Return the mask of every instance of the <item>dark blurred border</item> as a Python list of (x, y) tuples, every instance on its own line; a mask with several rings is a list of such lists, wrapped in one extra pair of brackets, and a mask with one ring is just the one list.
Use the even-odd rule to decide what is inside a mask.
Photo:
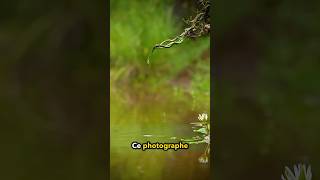
[(293, 167), (294, 164), (302, 163), (311, 164), (314, 178), (320, 175), (320, 161), (318, 153), (320, 148), (319, 135), (320, 80), (319, 25), (317, 20), (319, 16), (319, 1), (292, 1), (288, 0), (274, 1), (265, 0), (260, 1), (246, 0), (241, 1), (231, 0), (218, 0), (214, 2), (212, 21), (213, 26), (211, 62), (213, 72), (211, 78), (211, 107), (213, 111), (212, 121), (213, 162), (212, 160), (213, 179), (226, 180), (257, 179), (261, 180), (280, 179), (285, 166)]
[(107, 0), (107, 6), (106, 10), (107, 14), (106, 33), (107, 38), (106, 39), (107, 45), (106, 49), (107, 49), (107, 87), (107, 103), (106, 101), (107, 107), (107, 121), (106, 132), (107, 138), (106, 136), (107, 141), (106, 145), (107, 145), (106, 155), (107, 155), (106, 161), (107, 167), (106, 165), (107, 171), (107, 178), (105, 179), (109, 179), (110, 177), (110, 42), (110, 19), (110, 4), (109, 0)]
[(0, 1), (0, 79), (1, 83), (0, 98), (0, 115), (1, 123), (0, 132), (1, 146), (0, 150), (1, 168), (0, 179), (13, 180), (44, 179), (48, 180), (93, 179), (108, 179), (109, 171), (109, 74), (109, 2), (104, 0), (98, 1), (88, 1), (84, 0), (74, 1), (67, 0), (47, 1), (34, 0), (30, 1), (14, 0), (12, 1)]
[(210, 117), (210, 127), (211, 125), (210, 134), (210, 138), (212, 143), (210, 145), (210, 174), (211, 180), (214, 176), (214, 170), (213, 172), (214, 164), (214, 153), (215, 155), (214, 146), (214, 142), (216, 138), (214, 134), (216, 116), (214, 115), (216, 114), (215, 101), (214, 94), (216, 94), (216, 81), (215, 60), (215, 29), (214, 18), (215, 12), (214, 14), (215, 9), (215, 5), (213, 1), (212, 0), (209, 2), (213, 5), (210, 8), (210, 17), (211, 17), (210, 21), (211, 26), (210, 37), (210, 112), (211, 116)]

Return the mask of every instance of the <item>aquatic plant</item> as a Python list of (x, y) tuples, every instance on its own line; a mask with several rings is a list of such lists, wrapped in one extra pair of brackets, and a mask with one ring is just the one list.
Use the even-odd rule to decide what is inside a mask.
[(285, 167), (285, 171), (283, 175), (281, 177), (282, 180), (311, 180), (312, 178), (311, 166), (307, 166), (303, 164), (299, 164), (294, 166), (294, 170), (292, 173), (292, 171), (289, 167)]
[(208, 119), (208, 115), (204, 113), (198, 115), (198, 120), (199, 121), (190, 123), (191, 124), (193, 125), (193, 132), (197, 133), (198, 134), (188, 139), (181, 139), (181, 141), (186, 143), (193, 144), (206, 144), (205, 152), (200, 156), (198, 160), (199, 160), (200, 163), (208, 163), (208, 161), (210, 153), (210, 122)]

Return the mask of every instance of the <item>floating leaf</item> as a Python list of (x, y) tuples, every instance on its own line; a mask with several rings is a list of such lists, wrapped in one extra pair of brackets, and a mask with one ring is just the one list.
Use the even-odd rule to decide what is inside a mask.
[(192, 130), (195, 132), (198, 132), (203, 134), (207, 134), (208, 133), (206, 128), (204, 127), (201, 128), (196, 130)]

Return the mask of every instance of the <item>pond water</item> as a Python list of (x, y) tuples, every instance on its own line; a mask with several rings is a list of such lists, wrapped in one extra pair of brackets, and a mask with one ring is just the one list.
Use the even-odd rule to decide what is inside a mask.
[(161, 87), (155, 90), (150, 90), (150, 88), (133, 89), (131, 85), (129, 89), (123, 84), (116, 86), (114, 83), (110, 92), (110, 163), (110, 176), (112, 180), (169, 180), (174, 179), (191, 180), (195, 179), (200, 180), (205, 180), (209, 179), (209, 163), (200, 163), (198, 159), (205, 151), (206, 144), (191, 144), (189, 149), (182, 149), (175, 151), (171, 149), (167, 151), (150, 149), (145, 151), (130, 148), (132, 142), (147, 143), (147, 141), (153, 143), (157, 142), (162, 143), (176, 143), (182, 138), (191, 138), (197, 134), (193, 131), (191, 123), (197, 121), (198, 113), (208, 112), (209, 97), (207, 102), (201, 102), (199, 107), (195, 105), (194, 98), (189, 94), (181, 91), (175, 91), (170, 88)]
[(190, 149), (184, 150), (183, 149), (175, 151), (171, 150), (166, 151), (162, 150), (148, 150), (144, 151), (140, 150), (135, 150), (131, 148), (131, 144), (134, 140), (140, 143), (144, 143), (148, 141), (153, 142), (177, 142), (177, 140), (170, 139), (170, 137), (177, 137), (179, 140), (179, 136), (190, 137), (194, 135), (189, 124), (185, 123), (181, 124), (177, 123), (150, 123), (118, 125), (111, 126), (111, 152), (110, 156), (111, 160), (111, 179), (114, 180), (129, 180), (140, 179), (144, 180), (181, 179), (185, 180), (192, 179), (209, 179), (209, 164), (203, 164), (198, 162), (198, 158), (203, 154), (206, 145), (190, 145)]

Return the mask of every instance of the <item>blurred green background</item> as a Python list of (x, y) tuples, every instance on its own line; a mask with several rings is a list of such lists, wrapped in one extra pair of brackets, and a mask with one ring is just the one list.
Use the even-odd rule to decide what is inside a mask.
[(107, 89), (106, 74), (107, 57), (106, 44), (106, 13), (105, 1), (93, 3), (89, 1), (79, 0), (75, 1), (69, 0), (43, 1), (35, 0), (31, 1), (13, 0), (13, 1), (0, 1), (0, 118), (1, 122), (0, 129), (0, 136), (1, 146), (0, 150), (1, 168), (0, 179), (13, 180), (40, 180), (106, 179), (106, 163), (107, 159), (106, 126)]
[[(128, 0), (119, 1), (111, 0), (110, 33), (110, 108), (111, 113), (110, 128), (110, 168), (112, 180), (131, 180), (138, 179), (142, 180), (185, 179), (209, 179), (209, 164), (199, 164), (198, 159), (205, 150), (205, 145), (193, 145), (191, 149), (186, 151), (175, 151), (152, 150), (145, 152), (131, 149), (131, 142), (136, 141), (143, 143), (147, 141), (156, 142), (177, 142), (169, 137), (186, 138), (194, 136), (190, 122), (197, 121), (198, 113), (209, 113), (210, 93), (210, 37), (204, 37), (193, 40), (187, 40), (181, 44), (168, 49), (161, 49), (154, 52), (150, 59), (150, 65), (147, 64), (147, 58), (154, 45), (167, 39), (172, 38), (180, 34), (185, 26), (183, 19), (195, 14), (196, 6), (196, 1), (152, 0), (148, 1)], [(153, 135), (147, 138), (143, 135)]]
[(320, 1), (294, 1), (284, 0), (278, 1), (229, 0), (225, 1), (214, 1), (213, 18), (214, 31), (213, 36), (215, 53), (211, 56), (215, 59), (213, 65), (216, 77), (213, 78), (215, 89), (213, 100), (214, 114), (215, 119), (213, 132), (214, 142), (214, 161), (213, 165), (214, 179), (257, 179), (262, 180), (279, 179), (286, 165), (291, 167), (297, 163), (304, 163), (311, 164), (315, 180), (320, 176), (320, 158), (319, 154), (320, 146), (320, 123), (319, 119), (320, 115), (320, 38), (319, 34), (320, 26), (318, 22)]

